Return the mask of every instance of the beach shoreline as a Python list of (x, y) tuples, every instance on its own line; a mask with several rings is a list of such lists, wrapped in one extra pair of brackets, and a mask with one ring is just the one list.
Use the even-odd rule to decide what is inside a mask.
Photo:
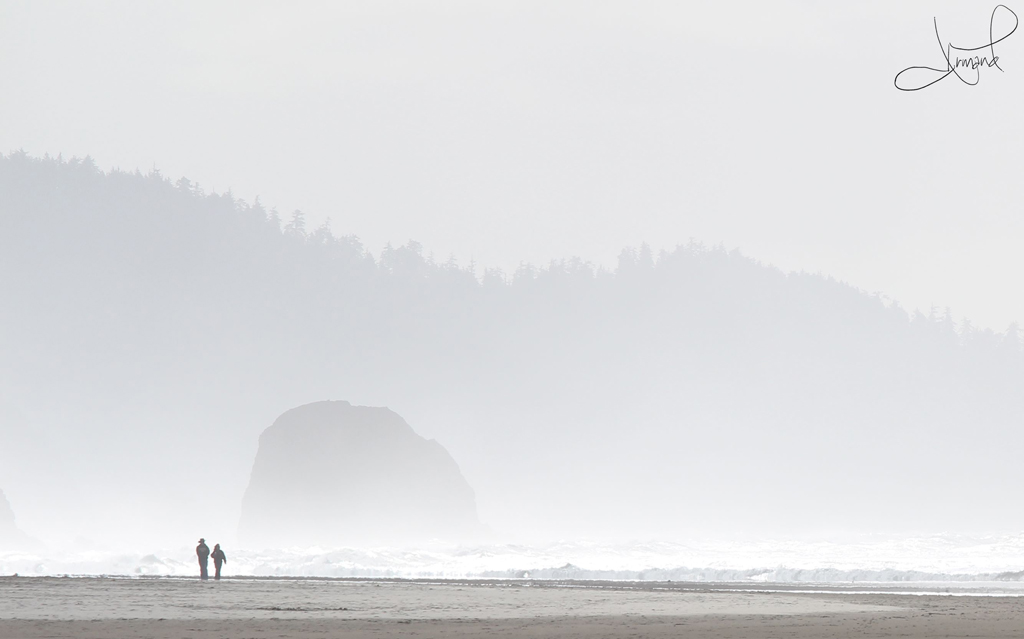
[(205, 582), (187, 578), (43, 577), (0, 577), (0, 638), (71, 637), (126, 639), (130, 637), (392, 637), (396, 636), (441, 637), (511, 636), (520, 637), (750, 637), (971, 636), (1014, 637), (1024, 625), (1024, 598), (992, 592), (984, 596), (955, 596), (964, 592), (937, 593), (913, 587), (876, 584), (880, 590), (870, 592), (834, 585), (661, 582), (612, 582), (439, 579), (343, 579), (247, 578)]

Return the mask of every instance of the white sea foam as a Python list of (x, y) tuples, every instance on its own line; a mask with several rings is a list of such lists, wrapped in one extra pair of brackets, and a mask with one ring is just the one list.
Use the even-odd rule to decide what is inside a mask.
[[(851, 541), (800, 540), (720, 541), (707, 540), (682, 542), (649, 541), (611, 542), (576, 540), (537, 544), (455, 545), (436, 543), (413, 548), (302, 548), (254, 550), (227, 548), (229, 559), (226, 573), (235, 576), (356, 577), (508, 577), (647, 580), (847, 583), (851, 582), (978, 581), (1022, 582), (1024, 575), (1024, 534), (1008, 536), (972, 537), (946, 534), (923, 537), (866, 537)], [(192, 546), (146, 552), (60, 551), (34, 553), (0, 552), (0, 575), (85, 575), (192, 576), (198, 571)]]

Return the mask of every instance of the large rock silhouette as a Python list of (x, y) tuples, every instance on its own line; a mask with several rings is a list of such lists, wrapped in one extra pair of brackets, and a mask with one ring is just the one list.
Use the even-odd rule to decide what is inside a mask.
[(438, 442), (422, 438), (396, 413), (386, 408), (354, 406), (345, 401), (324, 401), (301, 406), (285, 412), (262, 433), (249, 484), (243, 500), (239, 536), (245, 545), (274, 546), (316, 545), (327, 546), (386, 544), (434, 539), (464, 539), (477, 534), (479, 527), (474, 494), (452, 457)]
[(19, 529), (16, 527), (14, 513), (2, 489), (0, 489), (0, 550), (21, 550), (30, 548), (35, 546), (35, 542)]

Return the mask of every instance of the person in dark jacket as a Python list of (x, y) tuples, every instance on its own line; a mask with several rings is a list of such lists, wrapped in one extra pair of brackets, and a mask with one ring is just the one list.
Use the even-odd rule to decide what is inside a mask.
[(215, 568), (215, 580), (219, 580), (221, 577), (221, 570), (222, 564), (227, 564), (226, 556), (219, 544), (216, 544), (211, 556), (214, 562)]
[(198, 558), (200, 569), (200, 578), (204, 580), (208, 579), (208, 560), (210, 553), (209, 547), (205, 543), (205, 538), (200, 538), (196, 551)]

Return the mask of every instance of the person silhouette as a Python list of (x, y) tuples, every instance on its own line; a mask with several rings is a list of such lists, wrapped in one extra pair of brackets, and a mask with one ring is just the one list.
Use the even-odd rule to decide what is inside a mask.
[(211, 556), (214, 562), (215, 568), (215, 580), (219, 580), (221, 577), (221, 570), (222, 564), (227, 564), (226, 556), (219, 544), (215, 544), (213, 552)]
[(200, 578), (204, 580), (208, 579), (208, 560), (210, 553), (210, 549), (206, 544), (204, 538), (200, 538), (196, 551), (198, 558), (200, 569)]

